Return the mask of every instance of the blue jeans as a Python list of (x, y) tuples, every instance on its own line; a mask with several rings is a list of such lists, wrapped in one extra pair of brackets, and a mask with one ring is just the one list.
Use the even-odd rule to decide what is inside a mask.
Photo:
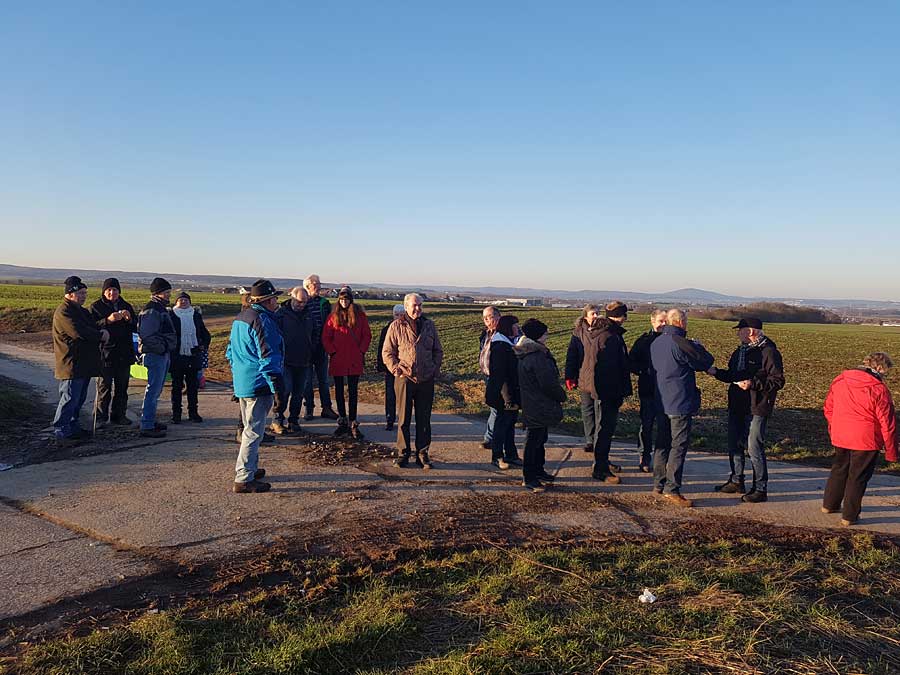
[(317, 384), (319, 392), (321, 406), (323, 410), (332, 408), (328, 377), (328, 355), (325, 353), (319, 361), (313, 361), (310, 363), (305, 392), (305, 404), (307, 412), (311, 414), (314, 409), (314, 384)]
[(690, 441), (690, 433), (692, 425), (692, 415), (658, 415), (659, 427), (653, 467), (654, 485), (657, 490), (661, 490), (665, 494), (680, 494), (682, 484), (684, 464)]
[(515, 427), (518, 417), (518, 410), (498, 410), (494, 428), (494, 433), (492, 441), (492, 462), (502, 458), (508, 459), (518, 459), (517, 449), (515, 443)]
[(282, 399), (285, 407), (274, 409), (275, 419), (282, 425), (285, 421), (284, 412), (286, 406), (288, 410), (288, 420), (293, 423), (298, 423), (310, 370), (308, 366), (285, 366), (283, 370), (283, 376), (284, 390)]
[(745, 444), (750, 458), (753, 474), (753, 489), (763, 492), (767, 491), (768, 476), (764, 442), (768, 418), (763, 416), (753, 415), (744, 415), (729, 413), (728, 420), (728, 444), (731, 473), (729, 480), (736, 483), (743, 482), (745, 465), (744, 448)]
[(243, 483), (252, 481), (258, 468), (258, 456), (259, 446), (265, 430), (267, 416), (275, 398), (271, 395), (263, 395), (255, 398), (243, 398), (239, 399), (243, 428), (241, 443), (235, 468), (235, 483)]
[(55, 437), (60, 438), (67, 438), (78, 432), (80, 428), (78, 417), (87, 395), (90, 378), (76, 378), (76, 379), (59, 380), (59, 392), (60, 396), (56, 413), (53, 422)]
[(491, 444), (494, 436), (494, 430), (497, 417), (497, 410), (493, 408), (489, 408), (490, 412), (487, 421), (484, 436), (484, 443)]
[(143, 364), (147, 370), (147, 384), (144, 396), (141, 415), (141, 430), (151, 430), (155, 428), (158, 401), (164, 385), (170, 362), (169, 353), (163, 355), (149, 354), (143, 354)]

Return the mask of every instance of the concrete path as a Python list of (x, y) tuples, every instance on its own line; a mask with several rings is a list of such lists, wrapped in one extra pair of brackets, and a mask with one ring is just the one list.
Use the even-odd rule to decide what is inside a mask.
[[(234, 436), (237, 407), (226, 388), (213, 385), (201, 393), (200, 408), (204, 424), (170, 425), (166, 439), (112, 438), (100, 434), (96, 443), (116, 442), (113, 453), (18, 467), (0, 473), (0, 526), (17, 535), (0, 544), (0, 578), (11, 591), (0, 597), (0, 619), (24, 614), (64, 598), (101, 588), (178, 563), (216, 559), (305, 531), (338, 532), (340, 523), (364, 523), (375, 517), (394, 516), (400, 528), (409, 515), (441, 510), (450, 498), (481, 493), (522, 493), (520, 472), (495, 470), (480, 443), (484, 422), (441, 413), (433, 415), (433, 470), (398, 469), (384, 459), (326, 466), (306, 461), (300, 439), (280, 438), (275, 446), (262, 446), (261, 463), (268, 471), (274, 489), (267, 495), (234, 495), (230, 490), (237, 447)], [(558, 475), (557, 491), (608, 494), (631, 505), (627, 511), (606, 508), (588, 512), (521, 512), (518, 518), (549, 530), (580, 529), (607, 532), (647, 532), (647, 520), (674, 528), (680, 520), (727, 514), (772, 524), (822, 528), (839, 528), (840, 515), (821, 515), (819, 508), (828, 470), (776, 462), (770, 463), (770, 502), (752, 505), (711, 490), (728, 475), (727, 457), (691, 452), (685, 471), (684, 494), (696, 498), (693, 510), (667, 509), (650, 495), (650, 477), (637, 471), (638, 456), (633, 445), (615, 444), (612, 461), (623, 465), (621, 486), (604, 486), (590, 479), (590, 455), (581, 449), (581, 438), (553, 435), (548, 444), (548, 470)], [(859, 529), (900, 535), (900, 478), (876, 476), (870, 484)], [(33, 384), (55, 402), (51, 355), (0, 344), (0, 374)], [(382, 406), (361, 404), (360, 419), (367, 439), (392, 445), (396, 434), (383, 431)], [(136, 420), (143, 392), (138, 382), (130, 391), (129, 413)], [(317, 418), (304, 429), (325, 435), (332, 433), (335, 423)], [(160, 400), (159, 417), (166, 421), (170, 412), (167, 389)]]

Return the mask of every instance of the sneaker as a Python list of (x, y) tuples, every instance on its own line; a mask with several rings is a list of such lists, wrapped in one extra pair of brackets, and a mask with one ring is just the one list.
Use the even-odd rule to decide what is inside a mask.
[(743, 481), (737, 482), (733, 482), (730, 479), (721, 485), (715, 486), (714, 490), (717, 492), (732, 494), (740, 493), (741, 494), (745, 493), (745, 486)]
[(679, 493), (669, 493), (663, 495), (666, 500), (677, 506), (685, 508), (689, 508), (693, 506), (693, 501), (684, 497)]
[(555, 476), (546, 472), (542, 470), (538, 474), (538, 479), (542, 481), (551, 482), (551, 483), (555, 480)]
[(830, 509), (824, 506), (820, 508), (820, 511), (825, 514), (831, 514), (838, 513), (840, 509)]
[(166, 432), (167, 431), (155, 428), (153, 429), (141, 429), (139, 433), (140, 437), (158, 438), (162, 438), (166, 436)]
[(195, 413), (190, 413), (188, 419), (192, 422), (197, 423), (201, 423), (204, 421), (203, 419), (198, 413), (194, 412)]
[(263, 468), (258, 468), (254, 474), (254, 480), (259, 480), (266, 476), (266, 470)]
[(533, 493), (543, 493), (546, 489), (544, 485), (537, 479), (534, 479), (530, 481), (523, 481), (521, 486), (529, 490)]
[(767, 501), (767, 493), (763, 491), (754, 490), (750, 492), (743, 495), (741, 499), (743, 502), (754, 503), (764, 502)]
[(393, 460), (393, 465), (399, 468), (406, 468), (409, 463), (409, 452), (407, 452)]
[(320, 416), (322, 418), (335, 420), (339, 419), (339, 415), (335, 411), (330, 408), (326, 408), (321, 411)]
[(491, 462), (492, 465), (501, 470), (508, 470), (510, 467), (510, 465), (505, 459), (501, 458)]
[(268, 492), (271, 488), (271, 484), (254, 479), (246, 482), (235, 482), (233, 485), (233, 493), (261, 493)]
[(359, 422), (355, 421), (350, 424), (350, 434), (352, 438), (356, 440), (360, 440), (364, 438), (364, 434), (360, 431), (359, 426)]
[(316, 419), (312, 411), (310, 410), (309, 412), (308, 410), (304, 416), (304, 420), (309, 421)]

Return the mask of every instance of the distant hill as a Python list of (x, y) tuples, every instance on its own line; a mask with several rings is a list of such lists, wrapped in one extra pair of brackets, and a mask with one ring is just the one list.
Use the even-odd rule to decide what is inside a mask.
[(736, 321), (743, 317), (751, 316), (759, 319), (766, 323), (805, 323), (838, 324), (842, 322), (840, 316), (833, 312), (822, 309), (769, 302), (761, 302), (742, 306), (723, 308), (701, 312), (696, 315), (702, 318)]

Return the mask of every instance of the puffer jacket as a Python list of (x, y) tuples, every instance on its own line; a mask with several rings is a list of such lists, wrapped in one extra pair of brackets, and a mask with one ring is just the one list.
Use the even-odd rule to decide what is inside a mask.
[(332, 314), (325, 323), (322, 334), (322, 343), (330, 358), (328, 371), (331, 376), (358, 376), (363, 374), (365, 354), (370, 346), (372, 335), (368, 320), (364, 311), (357, 307), (356, 314), (356, 324), (353, 328), (338, 325), (336, 313)]
[(701, 402), (700, 391), (696, 384), (695, 372), (708, 370), (714, 364), (714, 357), (697, 341), (687, 339), (685, 330), (677, 326), (663, 326), (662, 335), (651, 344), (651, 369), (657, 382), (657, 400), (666, 415), (693, 415), (699, 411)]
[(518, 361), (518, 375), (523, 421), (527, 427), (542, 428), (551, 427), (560, 423), (563, 418), (562, 403), (566, 401), (566, 393), (560, 384), (557, 365), (549, 349), (545, 345), (524, 336), (513, 349)]
[(261, 395), (268, 395), (282, 390), (284, 349), (281, 331), (273, 313), (258, 304), (254, 304), (240, 312), (233, 322), (226, 357), (231, 365), (234, 393), (237, 398), (254, 398)]
[[(434, 379), (439, 375), (443, 357), (443, 350), (434, 322), (423, 316), (416, 322), (406, 314), (392, 322), (387, 332), (382, 352), (383, 360), (388, 371), (406, 378), (416, 383), (426, 382)], [(417, 322), (420, 326), (417, 331)]]
[(101, 369), (101, 331), (97, 326), (90, 312), (74, 301), (67, 299), (54, 310), (52, 322), (52, 332), (55, 361), (54, 376), (59, 380), (88, 378), (100, 375)]
[(163, 303), (152, 298), (145, 306), (138, 317), (139, 350), (140, 354), (149, 354), (162, 355), (174, 352), (177, 346), (178, 338), (169, 313)]
[[(136, 321), (137, 316), (133, 307), (120, 296), (115, 303), (109, 301), (105, 297), (101, 297), (91, 305), (90, 311), (98, 327), (107, 330), (109, 334), (109, 340), (101, 346), (102, 361), (104, 366), (111, 367), (134, 364), (135, 360), (133, 334), (137, 327)], [(128, 311), (131, 320), (108, 321), (108, 317), (113, 313), (124, 309)]]
[(877, 372), (864, 368), (846, 370), (833, 380), (824, 404), (824, 414), (827, 420), (832, 444), (836, 447), (849, 450), (867, 451), (884, 449), (888, 461), (897, 461), (896, 415), (891, 393)]
[(489, 371), (485, 391), (485, 403), (496, 410), (515, 409), (520, 406), (520, 398), (518, 376), (518, 364), (516, 356), (513, 350), (513, 344), (508, 337), (498, 332), (492, 336), (491, 341)]

